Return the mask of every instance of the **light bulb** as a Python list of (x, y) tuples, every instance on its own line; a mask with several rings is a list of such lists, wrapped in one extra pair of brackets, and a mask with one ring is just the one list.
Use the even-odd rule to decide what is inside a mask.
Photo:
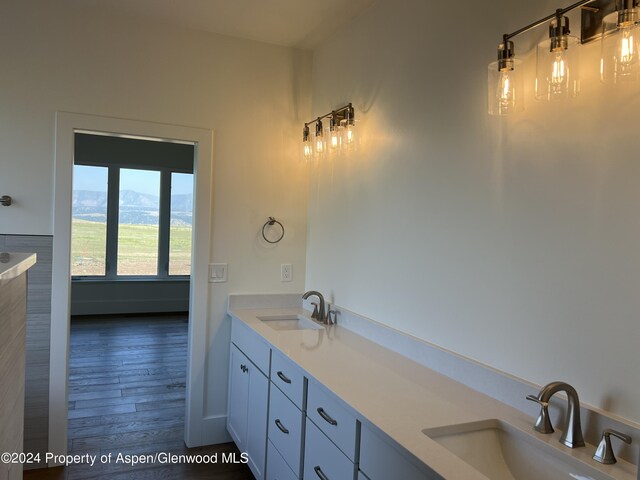
[(345, 128), (345, 133), (344, 137), (345, 139), (345, 143), (350, 144), (354, 141), (354, 125), (347, 125)]
[(500, 71), (500, 74), (496, 94), (496, 98), (498, 102), (500, 111), (505, 111), (513, 107), (515, 95), (514, 88), (514, 83), (511, 78), (511, 70)]
[(329, 144), (331, 148), (335, 150), (336, 149), (340, 146), (340, 140), (339, 135), (337, 129), (335, 131), (331, 132), (330, 136), (330, 140)]
[(337, 119), (334, 114), (330, 121), (329, 134), (329, 138), (328, 145), (332, 152), (336, 152), (341, 146), (340, 129)]
[(314, 141), (315, 143), (315, 153), (320, 156), (324, 154), (326, 150), (326, 146), (322, 123), (320, 119), (318, 119), (316, 124)]
[(310, 141), (305, 141), (307, 142), (303, 142), (303, 155), (305, 159), (311, 159), (313, 156), (313, 148)]
[(625, 27), (621, 29), (618, 49), (619, 53), (618, 58), (621, 73), (623, 73), (631, 68), (633, 64), (637, 62), (637, 53), (634, 48), (634, 42), (633, 27)]
[(562, 53), (558, 53), (553, 63), (552, 70), (550, 78), (550, 82), (552, 86), (561, 87), (565, 83), (567, 76), (567, 68), (566, 63), (563, 57)]

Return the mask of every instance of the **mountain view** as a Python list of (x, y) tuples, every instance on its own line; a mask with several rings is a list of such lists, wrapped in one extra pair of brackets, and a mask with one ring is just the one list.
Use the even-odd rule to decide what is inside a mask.
[[(159, 197), (130, 190), (122, 190), (120, 194), (119, 202), (120, 208), (119, 223), (135, 225), (158, 225)], [(107, 196), (106, 192), (84, 190), (74, 190), (72, 198), (72, 215), (74, 219), (96, 222), (105, 223), (107, 211)], [(171, 196), (171, 226), (192, 226), (193, 194), (178, 194)]]

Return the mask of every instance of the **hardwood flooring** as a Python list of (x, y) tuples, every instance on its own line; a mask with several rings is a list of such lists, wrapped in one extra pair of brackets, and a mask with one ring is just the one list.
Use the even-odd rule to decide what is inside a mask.
[[(24, 480), (116, 480), (179, 479), (252, 480), (253, 476), (247, 466), (241, 463), (223, 462), (222, 455), (234, 454), (239, 461), (240, 455), (234, 444), (187, 449), (183, 442), (187, 348), (187, 315), (106, 318), (85, 317), (72, 319), (70, 345), (68, 447), (70, 455), (98, 455), (95, 465), (72, 465), (65, 468), (45, 469), (25, 471)], [(205, 455), (218, 460), (213, 464), (181, 464), (143, 463), (133, 466), (129, 463), (115, 463), (118, 455), (153, 455), (159, 452), (180, 455)], [(113, 461), (100, 463), (100, 456), (110, 454)]]

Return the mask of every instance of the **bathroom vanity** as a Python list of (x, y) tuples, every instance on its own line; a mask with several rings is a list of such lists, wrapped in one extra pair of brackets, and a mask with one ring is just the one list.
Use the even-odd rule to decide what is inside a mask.
[[(19, 454), (23, 449), (24, 405), (26, 313), (27, 270), (36, 263), (36, 254), (8, 253), (0, 253), (0, 332), (0, 386), (0, 423), (3, 427), (0, 431), (0, 453)], [(7, 462), (3, 460), (0, 464), (0, 479), (21, 480), (23, 470), (21, 461)]]
[(533, 431), (533, 417), (453, 380), (338, 325), (320, 325), (309, 318), (310, 313), (300, 308), (252, 308), (230, 304), (228, 312), (232, 320), (228, 430), (239, 448), (248, 455), (250, 468), (257, 480), (387, 480), (391, 478), (485, 480), (489, 478), (572, 478), (636, 480), (635, 465), (622, 461), (615, 465), (598, 465), (592, 458), (594, 446), (570, 449), (558, 442), (561, 432), (545, 435)]

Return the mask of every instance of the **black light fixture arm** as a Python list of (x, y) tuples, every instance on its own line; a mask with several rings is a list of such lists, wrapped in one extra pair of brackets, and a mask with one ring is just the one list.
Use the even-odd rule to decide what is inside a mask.
[(555, 18), (560, 18), (564, 15), (570, 11), (587, 4), (592, 2), (596, 0), (581, 0), (569, 6), (564, 8), (558, 9), (553, 13), (532, 23), (517, 30), (511, 33), (505, 34), (503, 36), (503, 41), (506, 43), (510, 39), (516, 36), (526, 32), (543, 24)]
[(308, 122), (304, 122), (305, 128), (314, 123), (320, 122), (324, 119), (332, 117), (339, 121), (348, 119), (353, 117), (353, 109), (352, 102), (346, 105), (330, 112), (320, 116)]

